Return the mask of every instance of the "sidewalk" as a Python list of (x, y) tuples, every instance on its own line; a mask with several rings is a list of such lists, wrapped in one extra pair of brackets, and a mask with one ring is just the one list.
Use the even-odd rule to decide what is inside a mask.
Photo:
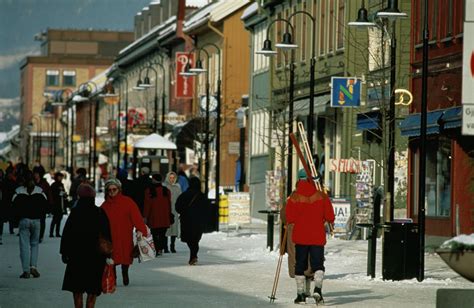
[[(252, 224), (237, 231), (220, 232), (204, 235), (199, 254), (199, 263), (196, 267), (187, 265), (188, 257), (188, 250), (180, 241), (177, 247), (178, 254), (167, 254), (154, 260), (132, 266), (130, 274), (131, 284), (124, 288), (119, 274), (117, 291), (111, 295), (101, 295), (97, 301), (97, 307), (293, 307), (298, 307), (293, 304), (295, 293), (294, 280), (289, 278), (287, 272), (287, 257), (283, 258), (281, 274), (275, 303), (270, 304), (268, 297), (271, 292), (277, 263), (279, 255), (277, 251), (270, 252), (265, 249), (266, 239), (266, 226)], [(326, 277), (323, 290), (327, 306), (340, 307), (435, 307), (437, 288), (450, 288), (473, 289), (473, 285), (450, 270), (436, 254), (426, 254), (426, 280), (420, 284), (415, 280), (392, 282), (383, 281), (381, 278), (369, 279), (366, 275), (367, 242), (330, 239), (326, 248)], [(4, 233), (4, 245), (0, 246), (0, 307), (72, 307), (72, 294), (61, 290), (65, 266), (61, 262), (59, 252), (59, 238), (46, 238), (40, 247), (39, 266), (41, 277), (37, 279), (18, 279), (21, 269), (19, 257), (18, 237)], [(377, 266), (377, 277), (380, 277), (381, 263), (379, 250)]]

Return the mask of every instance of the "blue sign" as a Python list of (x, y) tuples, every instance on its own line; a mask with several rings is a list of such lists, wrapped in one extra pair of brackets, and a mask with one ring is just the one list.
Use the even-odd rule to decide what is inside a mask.
[(359, 107), (361, 98), (361, 86), (362, 82), (356, 78), (350, 77), (332, 77), (331, 83), (332, 87), (331, 100), (331, 107)]

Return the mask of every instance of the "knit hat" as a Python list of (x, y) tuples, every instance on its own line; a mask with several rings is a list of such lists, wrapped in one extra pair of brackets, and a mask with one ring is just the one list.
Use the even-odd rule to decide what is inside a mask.
[(298, 179), (306, 179), (307, 177), (307, 175), (305, 169), (300, 169), (298, 172)]
[(86, 183), (83, 183), (79, 185), (77, 191), (77, 196), (80, 198), (95, 198), (96, 194), (96, 193), (93, 187), (90, 185)]
[(110, 179), (106, 181), (104, 185), (105, 191), (107, 191), (108, 187), (112, 185), (116, 186), (121, 190), (122, 185), (120, 181), (121, 180), (119, 180), (115, 178), (110, 178)]

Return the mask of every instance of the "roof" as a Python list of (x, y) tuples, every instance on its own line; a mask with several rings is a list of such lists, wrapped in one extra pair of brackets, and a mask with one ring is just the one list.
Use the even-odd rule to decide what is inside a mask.
[(199, 8), (204, 6), (208, 4), (209, 4), (210, 0), (186, 0), (186, 6), (189, 7), (197, 7)]
[(222, 1), (212, 10), (210, 14), (211, 16), (211, 21), (216, 22), (217, 22), (223, 19), (232, 14), (243, 7), (244, 6), (250, 3), (250, 0), (235, 0), (231, 1)]
[(184, 23), (183, 30), (185, 32), (189, 32), (207, 23), (210, 19), (210, 14), (213, 9), (220, 3), (218, 2), (214, 2), (194, 12), (190, 15)]
[(257, 2), (253, 2), (252, 4), (245, 9), (241, 17), (241, 20), (244, 20), (252, 16), (257, 13), (258, 9), (258, 5)]
[(154, 133), (153, 133), (140, 140), (133, 145), (134, 148), (141, 149), (164, 149), (175, 150), (177, 149), (176, 144), (166, 139), (162, 136), (158, 134)]

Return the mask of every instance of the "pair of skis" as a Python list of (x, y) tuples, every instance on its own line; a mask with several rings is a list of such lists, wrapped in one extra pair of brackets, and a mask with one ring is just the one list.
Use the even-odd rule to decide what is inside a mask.
[[(301, 139), (305, 153), (305, 156), (302, 151), (299, 143), (296, 137), (293, 133), (290, 134), (290, 138), (300, 160), (306, 173), (308, 181), (312, 182), (317, 190), (324, 192), (321, 184), (319, 181), (315, 165), (312, 156), (312, 152), (310, 148), (307, 140), (306, 133), (304, 126), (302, 122), (298, 122), (297, 126)], [(269, 297), (272, 304), (275, 301), (276, 297), (275, 297), (278, 285), (281, 268), (282, 260), (285, 253), (286, 244), (287, 240), (287, 227), (285, 226), (283, 235), (283, 239), (281, 243), (280, 249), (280, 253), (271, 294)]]

